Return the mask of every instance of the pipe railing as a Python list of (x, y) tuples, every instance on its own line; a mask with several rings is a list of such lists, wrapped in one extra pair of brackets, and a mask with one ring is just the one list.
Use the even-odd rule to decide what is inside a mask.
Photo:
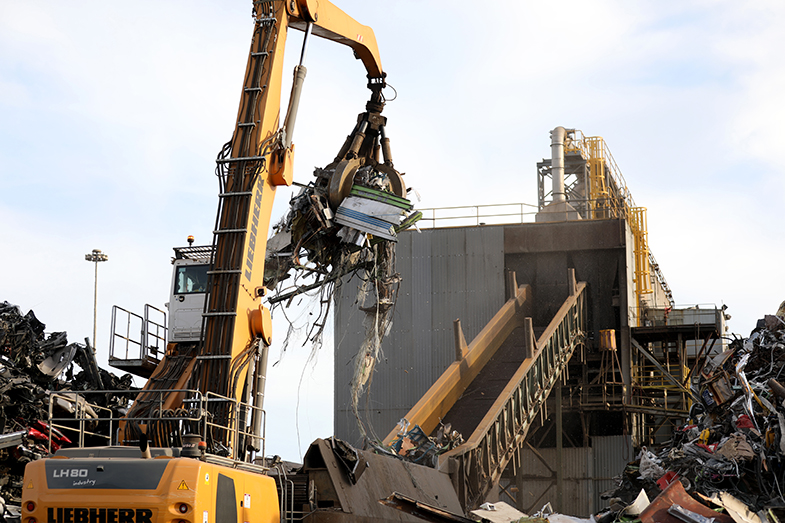
[(537, 205), (523, 203), (514, 203), (510, 204), (495, 204), (472, 206), (461, 206), (421, 209), (423, 217), (417, 224), (420, 228), (434, 229), (441, 223), (443, 227), (495, 225), (522, 223), (526, 222), (525, 217), (537, 214)]
[[(459, 206), (421, 209), (423, 218), (416, 225), (421, 229), (434, 229), (438, 227), (457, 227), (516, 224), (523, 223), (532, 223), (525, 218), (535, 216), (540, 210), (537, 205), (522, 203), (512, 204), (495, 204), (472, 206)], [(655, 278), (665, 293), (667, 299), (673, 305), (674, 301), (672, 292), (650, 248), (647, 247), (646, 252), (649, 267)], [(569, 199), (569, 203), (575, 206), (583, 205), (589, 208), (591, 203), (604, 204), (611, 201), (610, 198), (592, 200), (586, 199)], [(629, 204), (635, 204), (630, 194), (624, 197)]]
[[(157, 422), (169, 424), (174, 423), (181, 427), (198, 426), (203, 440), (207, 442), (211, 432), (228, 432), (229, 437), (218, 439), (229, 442), (229, 458), (237, 460), (240, 452), (244, 453), (245, 447), (243, 440), (258, 443), (262, 457), (265, 451), (266, 424), (263, 420), (260, 434), (255, 434), (247, 428), (254, 411), (259, 411), (264, 421), (265, 410), (246, 403), (210, 392), (204, 394), (194, 389), (170, 389), (166, 390), (146, 391), (147, 395), (158, 395), (151, 400), (159, 405), (154, 411), (159, 415), (131, 417), (115, 416), (111, 409), (88, 402), (86, 397), (97, 395), (108, 397), (116, 395), (125, 395), (134, 391), (122, 390), (104, 390), (50, 393), (48, 425), (72, 437), (72, 441), (81, 447), (86, 445), (88, 438), (109, 445), (119, 444), (119, 430), (122, 423), (133, 422), (149, 426)], [(163, 408), (166, 397), (178, 393), (186, 395), (182, 409), (176, 409), (170, 412)], [(229, 411), (227, 425), (214, 422), (210, 413), (220, 404), (225, 404)], [(69, 416), (55, 415), (55, 407), (62, 411), (69, 411)], [(49, 437), (49, 450), (51, 454), (52, 437)], [(99, 431), (99, 424), (103, 425)]]
[(127, 361), (148, 361), (156, 365), (164, 357), (167, 341), (167, 317), (166, 312), (146, 303), (143, 316), (132, 312), (116, 305), (112, 307), (111, 332), (109, 354), (110, 361), (114, 360)]

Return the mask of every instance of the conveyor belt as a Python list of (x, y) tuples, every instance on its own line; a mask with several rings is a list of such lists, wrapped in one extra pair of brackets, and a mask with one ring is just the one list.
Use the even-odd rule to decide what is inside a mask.
[[(450, 460), (455, 460), (457, 468), (456, 487), (463, 506), (469, 509), (479, 506), (501, 477), (502, 473), (519, 448), (523, 445), (529, 429), (574, 351), (583, 341), (585, 325), (585, 282), (571, 285), (573, 290), (532, 348), (527, 336), (534, 337), (530, 318), (525, 318), (524, 329), (524, 343), (516, 346), (528, 353), (464, 444), (440, 456), (440, 464), (445, 464)], [(498, 364), (503, 364), (504, 352), (500, 352)], [(497, 364), (491, 364), (491, 370)]]
[(467, 437), (472, 434), (495, 402), (524, 360), (523, 348), (525, 342), (523, 326), (516, 327), (444, 417), (442, 421), (445, 425), (449, 423), (452, 429)]
[[(585, 283), (576, 283), (571, 270), (568, 282), (570, 294), (536, 341), (531, 318), (531, 298), (528, 286), (521, 286), (467, 348), (458, 327), (456, 333), (457, 361), (452, 364), (405, 417), (410, 423), (418, 425), (427, 433), (432, 433), (440, 422), (449, 423), (467, 439), (464, 444), (440, 456), (440, 467), (447, 466), (456, 472), (453, 480), (462, 504), (467, 510), (476, 508), (499, 480), (504, 469), (524, 442), (529, 428), (576, 348), (582, 343), (585, 329)], [(385, 441), (390, 442), (396, 435), (394, 430)]]

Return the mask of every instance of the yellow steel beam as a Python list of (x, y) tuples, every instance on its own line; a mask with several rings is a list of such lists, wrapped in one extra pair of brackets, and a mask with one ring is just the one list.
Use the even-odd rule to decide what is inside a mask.
[[(429, 390), (404, 417), (413, 425), (419, 425), (427, 435), (437, 428), (440, 420), (444, 417), (514, 329), (522, 325), (524, 317), (530, 313), (532, 297), (530, 285), (521, 285), (518, 289), (515, 297), (507, 301), (469, 345), (468, 350), (464, 358), (451, 364)], [(385, 437), (384, 444), (389, 445), (399, 433), (396, 428)]]
[(369, 76), (373, 78), (379, 78), (384, 76), (375, 34), (371, 28), (358, 22), (327, 0), (299, 0), (295, 1), (286, 1), (287, 10), (290, 15), (289, 26), (304, 31), (309, 23), (313, 23), (312, 31), (314, 35), (351, 47), (367, 69)]

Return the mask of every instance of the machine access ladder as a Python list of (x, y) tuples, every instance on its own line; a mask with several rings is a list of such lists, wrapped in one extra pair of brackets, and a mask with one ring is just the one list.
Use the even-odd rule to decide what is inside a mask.
[[(504, 470), (511, 462), (517, 467), (518, 450), (523, 446), (529, 429), (541, 410), (552, 388), (560, 377), (575, 349), (583, 343), (586, 326), (585, 282), (576, 283), (572, 268), (568, 276), (568, 296), (550, 322), (536, 339), (532, 319), (532, 294), (529, 285), (509, 285), (515, 292), (471, 343), (467, 346), (458, 319), (455, 324), (456, 360), (442, 375), (405, 417), (410, 424), (420, 426), (427, 435), (433, 433), (441, 422), (448, 423), (467, 438), (465, 443), (439, 456), (439, 468), (450, 470), (461, 504), (468, 510), (478, 507), (500, 479)], [(384, 440), (389, 444), (398, 435), (396, 429)]]

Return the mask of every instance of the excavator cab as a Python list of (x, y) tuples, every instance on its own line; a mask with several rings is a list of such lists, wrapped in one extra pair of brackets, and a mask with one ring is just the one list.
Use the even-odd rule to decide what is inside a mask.
[(172, 289), (169, 301), (169, 322), (168, 329), (170, 342), (198, 342), (201, 334), (202, 318), (207, 291), (207, 282), (212, 256), (212, 246), (207, 246), (174, 247), (175, 255), (172, 261), (173, 265)]

